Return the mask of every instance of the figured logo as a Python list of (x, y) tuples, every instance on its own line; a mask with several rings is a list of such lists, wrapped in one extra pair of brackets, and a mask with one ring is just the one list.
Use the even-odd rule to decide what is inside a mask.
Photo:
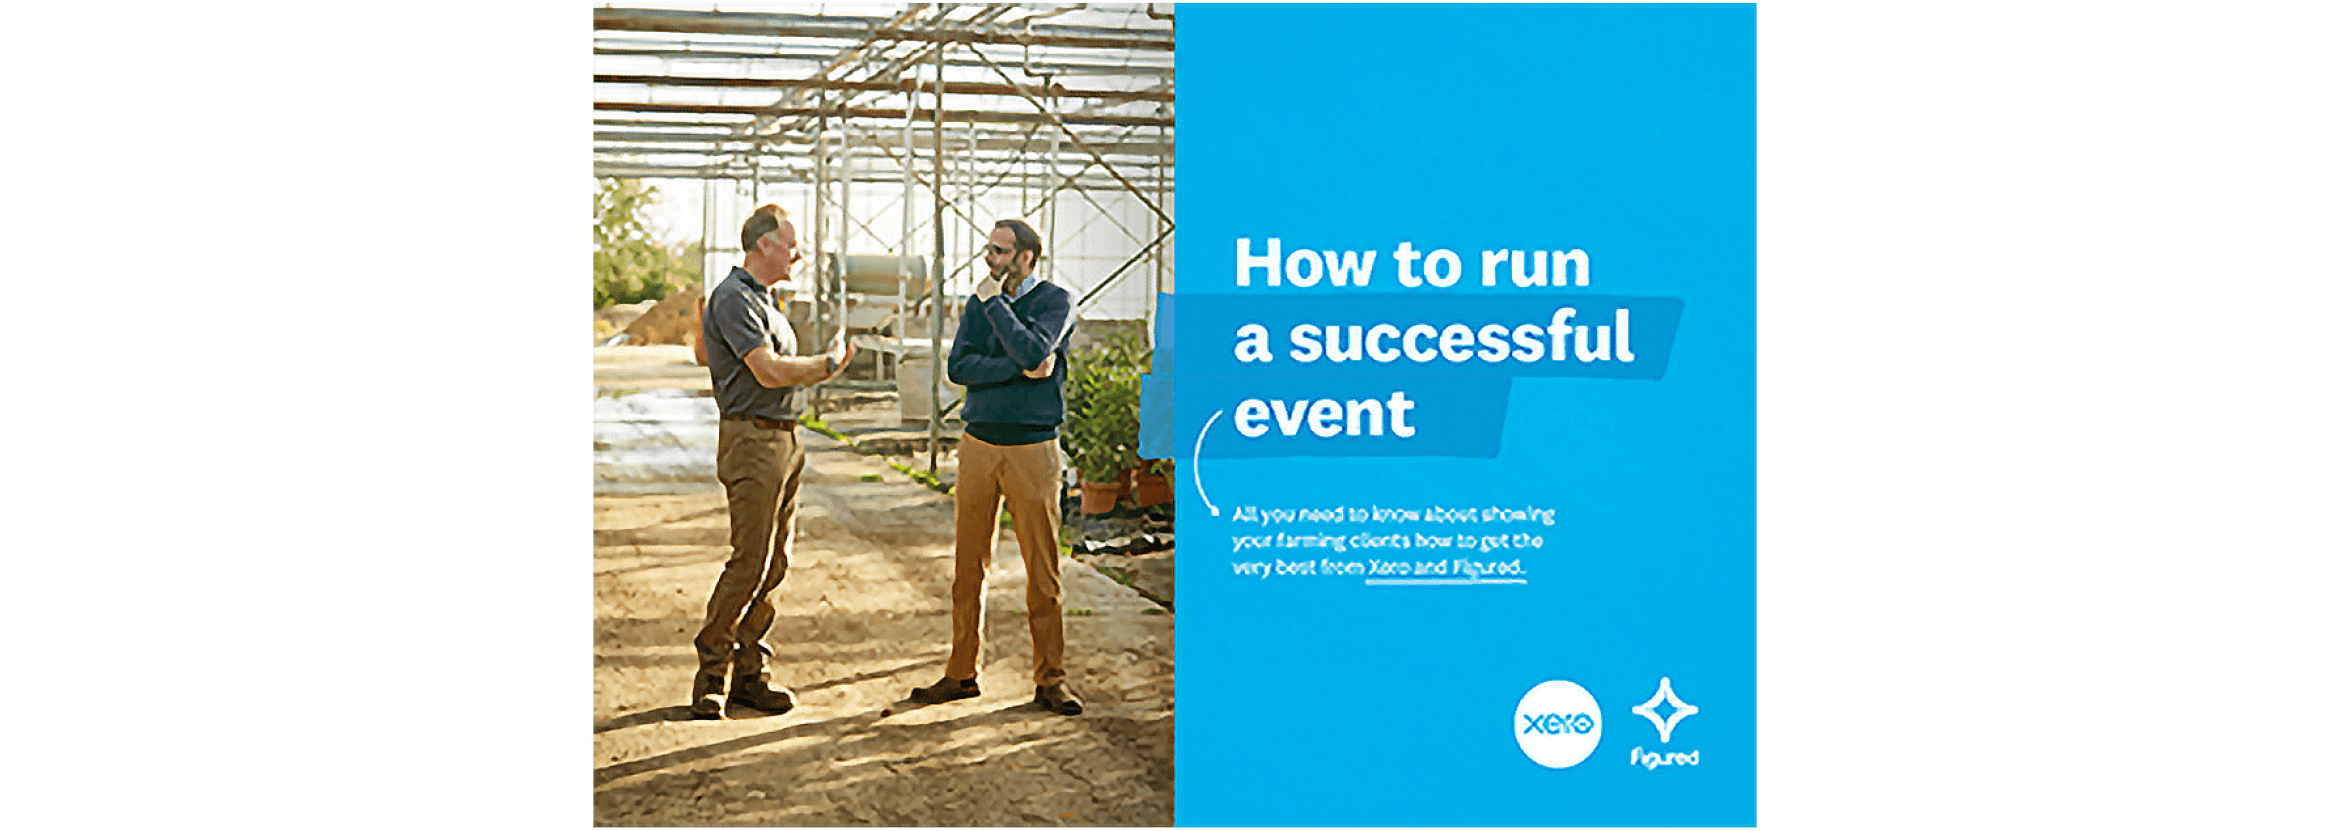
[[(1632, 708), (1632, 712), (1649, 720), (1656, 728), (1662, 742), (1671, 743), (1673, 729), (1683, 720), (1698, 713), (1700, 708), (1683, 700), (1673, 691), (1669, 677), (1660, 679), (1658, 690), (1648, 701)], [(1657, 711), (1661, 707), (1667, 708), (1668, 715), (1660, 716)]]
[(1572, 681), (1552, 680), (1536, 686), (1523, 696), (1516, 709), (1513, 732), (1522, 751), (1535, 763), (1554, 769), (1571, 767), (1583, 761), (1594, 751), (1601, 737), (1602, 725), (1600, 707), (1588, 691)]

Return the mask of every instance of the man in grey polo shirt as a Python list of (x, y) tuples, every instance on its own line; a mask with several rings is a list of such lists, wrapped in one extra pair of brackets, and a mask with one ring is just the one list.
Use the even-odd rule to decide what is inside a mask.
[(745, 258), (707, 299), (702, 335), (720, 414), (717, 473), (727, 492), (732, 552), (710, 596), (705, 624), (694, 639), (700, 665), (693, 682), (691, 710), (695, 718), (723, 718), (727, 704), (774, 713), (789, 711), (796, 703), (789, 689), (772, 686), (768, 660), (774, 651), (762, 641), (776, 614), (770, 594), (783, 580), (789, 560), (804, 453), (797, 438), (798, 388), (833, 377), (853, 352), (839, 336), (822, 356), (798, 357), (798, 341), (775, 302), (772, 287), (788, 279), (791, 266), (799, 259), (795, 229), (782, 208), (771, 203), (755, 209), (740, 232)]

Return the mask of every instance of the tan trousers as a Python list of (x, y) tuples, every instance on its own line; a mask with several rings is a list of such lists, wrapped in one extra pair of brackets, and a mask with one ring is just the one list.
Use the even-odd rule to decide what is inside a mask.
[(705, 624), (694, 640), (699, 663), (693, 694), (723, 693), (728, 675), (768, 680), (767, 660), (774, 652), (762, 641), (776, 614), (769, 594), (784, 580), (796, 525), (796, 502), (806, 457), (794, 431), (762, 428), (748, 421), (720, 420), (717, 474), (727, 491), (731, 554), (710, 595)]
[(994, 445), (965, 434), (958, 446), (958, 472), (955, 484), (956, 552), (952, 588), (952, 647), (944, 676), (960, 680), (977, 677), (981, 639), (982, 587), (998, 529), (999, 506), (1007, 503), (1027, 576), (1027, 616), (1032, 640), (1035, 683), (1040, 686), (1058, 685), (1064, 680), (1063, 653), (1064, 649), (1058, 545), (1062, 461), (1056, 441), (1009, 447)]

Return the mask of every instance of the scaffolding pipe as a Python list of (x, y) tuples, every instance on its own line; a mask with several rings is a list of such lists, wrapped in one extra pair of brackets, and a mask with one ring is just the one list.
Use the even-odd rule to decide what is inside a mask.
[[(642, 179), (732, 179), (747, 183), (750, 178), (748, 166), (699, 166), (634, 164), (600, 161), (592, 173), (597, 178)], [(1070, 180), (1066, 190), (1117, 193), (1127, 193), (1125, 187), (1107, 178), (1063, 177)], [(793, 182), (807, 177), (809, 167), (763, 166), (759, 172), (759, 181), (766, 183)], [(860, 183), (896, 183), (897, 174), (860, 173), (856, 180)], [(1020, 174), (1012, 173), (993, 183), (991, 187), (1018, 183)], [(925, 176), (917, 172), (918, 180)]]
[[(815, 79), (827, 79), (835, 71), (847, 65), (854, 59), (862, 62), (864, 54), (878, 43), (878, 38), (868, 35), (855, 45), (838, 52), (815, 73)], [(921, 11), (922, 6), (912, 5), (886, 21), (882, 27), (895, 27), (904, 25)], [(807, 96), (803, 94), (796, 94), (777, 101), (778, 106), (787, 102), (795, 102)]]
[(945, 279), (945, 247), (944, 210), (946, 202), (942, 188), (944, 179), (943, 150), (944, 94), (944, 48), (935, 50), (933, 128), (933, 185), (934, 206), (932, 222), (935, 242), (933, 271), (938, 277), (932, 281), (930, 398), (929, 437), (929, 473), (935, 478), (938, 467), (938, 451), (941, 438), (941, 417), (935, 406), (940, 398), (943, 364), (943, 290)]
[[(680, 44), (647, 43), (636, 45), (607, 39), (598, 42), (593, 54), (604, 56), (658, 58), (677, 60), (725, 61), (731, 63), (753, 60), (793, 63), (810, 63), (827, 60), (826, 53), (813, 52), (788, 54), (769, 49), (729, 49), (718, 45), (686, 43)], [(1032, 63), (1036, 74), (1145, 77), (1164, 77), (1173, 73), (1173, 66), (1157, 64)], [(984, 64), (968, 60), (950, 60), (947, 65), (959, 68), (982, 68)]]
[[(996, 181), (987, 184), (987, 188), (982, 188), (982, 193), (986, 190), (991, 190), (1013, 176), (1013, 168), (1010, 164), (1015, 164), (1015, 160), (1020, 160), (1020, 155), (1013, 155), (996, 160), (996, 157), (983, 157), (977, 153), (971, 153), (971, 149), (979, 139), (965, 139), (964, 147), (973, 168), (973, 181), (978, 181), (978, 174), (974, 173), (981, 161), (991, 164), (1003, 164), (1003, 170), (1000, 174), (996, 174)], [(848, 131), (858, 131), (858, 136), (862, 136), (866, 145), (881, 151), (881, 155), (887, 155), (891, 158), (891, 162), (902, 162), (894, 152), (879, 139), (879, 135), (855, 124), (841, 124), (841, 141), (847, 141), (852, 138)], [(860, 178), (860, 181), (881, 181), (881, 178)], [(1101, 190), (1109, 190), (1108, 187)]]
[[(1058, 233), (1056, 196), (1059, 191), (1058, 182), (1054, 186), (1046, 189), (1044, 198), (1039, 205), (1046, 228), (1044, 239), (1052, 241), (1052, 247), (1057, 253), (1061, 248)], [(1051, 173), (1060, 175), (1061, 132), (1052, 133), (1048, 154), (1051, 165)], [(1077, 310), (1073, 307), (1069, 314), (1069, 321), (1077, 320)], [(1057, 258), (1054, 266), (1047, 266), (1048, 274), (1057, 272)], [(1051, 78), (1048, 74), (1045, 78), (1048, 89), (1052, 86)], [(1084, 172), (1082, 166), (1078, 172)]]
[[(754, 145), (772, 155), (780, 155), (779, 147), (806, 147), (812, 140), (770, 136), (763, 141), (735, 133), (681, 131), (673, 128), (719, 129), (721, 125), (680, 123), (667, 125), (668, 129), (605, 129), (609, 124), (600, 122), (592, 137), (602, 152), (741, 155), (740, 145)], [(1007, 161), (1031, 157), (1038, 122), (1023, 130), (980, 131), (979, 149), (983, 151), (1011, 151), (1003, 158)], [(1156, 141), (1124, 141), (1111, 138), (1090, 143), (1105, 156), (1134, 156), (1156, 159), (1172, 145)], [(619, 146), (649, 144), (689, 145), (693, 147), (670, 150)], [(705, 145), (738, 145), (734, 150), (710, 150)], [(864, 138), (862, 144), (887, 146), (890, 142)]]
[[(860, 107), (856, 108), (776, 107), (748, 105), (692, 104), (620, 101), (595, 101), (592, 108), (598, 111), (712, 115), (769, 115), (780, 117), (831, 115), (843, 118), (890, 119), (898, 118), (898, 112), (892, 109)], [(1061, 125), (1109, 126), (1170, 126), (1171, 119), (1152, 116), (1092, 115), (1072, 115), (1055, 121)], [(979, 123), (1036, 123), (1043, 119), (1028, 114), (977, 110), (942, 111), (940, 117)]]
[[(959, 207), (950, 202), (946, 206), (967, 224), (975, 228), (979, 227), (976, 220), (967, 214)], [(926, 186), (937, 190), (937, 185), (924, 179), (920, 174), (912, 172), (912, 160), (904, 160), (902, 165), (909, 175)], [(896, 156), (884, 148), (884, 153), (896, 161)]]
[[(1154, 265), (1152, 290), (1146, 293), (1145, 304), (1145, 319), (1155, 324), (1159, 294), (1171, 291), (1167, 285), (1166, 248), (1155, 248), (1154, 253)], [(1165, 160), (1157, 168), (1157, 195), (1161, 203), (1161, 214), (1171, 214), (1164, 202), (1166, 195), (1166, 176), (1169, 165)], [(1155, 351), (1157, 346), (1155, 325), (1145, 325), (1145, 342)], [(1163, 224), (1154, 220), (1154, 226), (1164, 235), (1165, 231)], [(1162, 143), (1166, 140), (1165, 131), (1162, 127), (1161, 132)], [(1167, 144), (1168, 152), (1171, 156), (1171, 144)]]
[[(898, 73), (908, 68), (918, 68), (926, 55), (924, 49), (916, 48), (903, 57), (890, 60), (870, 73), (867, 80)], [(834, 70), (848, 65), (850, 58), (858, 56), (875, 46), (879, 39), (869, 36), (863, 42), (843, 53), (817, 73), (818, 78), (828, 78)], [(985, 25), (1013, 8), (1010, 3), (986, 8), (965, 21), (959, 21), (960, 25), (970, 27)], [(925, 6), (911, 6), (888, 23), (884, 28), (900, 26), (913, 19)], [(951, 22), (952, 10), (942, 6), (931, 25), (943, 29), (946, 23)], [(773, 132), (783, 132), (804, 129), (806, 122), (804, 118), (787, 128), (779, 124)], [(845, 107), (856, 98), (857, 94), (852, 94), (833, 104), (836, 108)], [(870, 56), (857, 59), (857, 66), (863, 66), (872, 60)], [(886, 54), (889, 47), (884, 47), (877, 54)], [(781, 106), (790, 101), (778, 100), (777, 107)], [(930, 47), (934, 50), (944, 47)]]
[[(851, 249), (851, 226), (856, 222), (851, 209), (852, 182), (854, 165), (854, 155), (844, 133), (840, 146), (839, 171), (840, 193), (837, 205), (841, 220), (839, 224), (838, 245), (833, 255), (834, 268), (827, 270), (824, 278), (831, 293), (836, 311), (836, 335), (844, 340), (848, 337), (847, 282), (847, 258)], [(829, 346), (830, 340), (821, 341)]]
[[(920, 174), (914, 171), (910, 153), (908, 159), (901, 159), (887, 146), (876, 142), (872, 142), (868, 145), (880, 150), (884, 155), (899, 163), (904, 176), (936, 191), (941, 189), (940, 185), (928, 181)], [(960, 207), (948, 200), (946, 207), (973, 229), (983, 231), (987, 230)], [(906, 126), (908, 132), (906, 143), (909, 149), (912, 145), (911, 136), (911, 119)], [(887, 181), (870, 178), (864, 181)], [(908, 202), (910, 206), (911, 191), (909, 190)], [(910, 216), (907, 221), (910, 226), (912, 221)], [(844, 142), (847, 135), (844, 130)], [(906, 249), (910, 255), (911, 248)]]
[(845, 23), (817, 16), (728, 12), (702, 12), (604, 8), (595, 10), (595, 31), (629, 31), (882, 41), (952, 42), (1080, 48), (1125, 49), (1173, 52), (1172, 34), (1092, 27), (1042, 26), (1035, 32), (992, 30), (971, 26), (952, 31), (944, 25), (928, 31), (894, 25), (871, 26), (872, 17), (862, 23)]
[[(1137, 245), (1144, 244), (1144, 239), (1126, 227), (1125, 223), (1117, 219), (1113, 210), (1096, 199), (1089, 193), (1089, 189), (1071, 187), (1066, 190), (1078, 193), (1088, 204), (1093, 206), (1099, 215), (1112, 217), (1112, 224)], [(1090, 221), (1080, 226), (1080, 231), (1091, 225)], [(1158, 227), (1155, 223), (1154, 229)]]
[[(763, 156), (762, 165), (781, 159), (786, 170), (792, 162), (808, 155), (787, 153), (781, 147), (813, 146), (813, 138), (788, 141), (760, 140), (754, 149), (732, 149), (754, 143), (752, 139), (711, 134), (631, 132), (597, 132), (596, 162), (600, 169), (657, 167), (680, 168), (725, 168), (747, 163), (754, 156)], [(1020, 136), (1000, 131), (978, 139), (976, 160), (999, 169), (998, 178), (1008, 178), (1025, 170), (1024, 163), (1034, 157), (1034, 128), (1044, 126), (1039, 123)], [(1096, 152), (1146, 158), (1154, 162), (1172, 147), (1156, 143), (1123, 141), (1121, 136), (1104, 136), (1087, 144)], [(838, 140), (867, 146), (895, 156), (894, 142), (873, 139), (870, 128), (843, 124), (844, 133)], [(1063, 151), (1055, 156), (1077, 162), (1079, 174), (1093, 167), (1092, 155)], [(1105, 173), (1102, 178), (1078, 177), (1082, 183), (1107, 182), (1097, 189), (1124, 189)], [(670, 147), (643, 146), (653, 144), (682, 145)], [(916, 151), (916, 160), (925, 155)]]
[[(875, 41), (869, 38), (863, 42), (838, 52), (816, 72), (816, 79), (823, 79), (873, 46)], [(782, 94), (768, 110), (779, 110), (787, 104), (797, 104), (808, 97), (808, 89), (794, 88)], [(762, 125), (770, 124), (779, 116), (761, 113), (742, 126), (745, 132), (754, 137), (760, 137)], [(897, 15), (888, 19), (887, 26), (901, 25), (916, 15), (920, 6), (910, 6)], [(822, 135), (822, 121), (819, 115), (818, 136)], [(780, 130), (768, 131), (770, 135), (781, 134)]]
[[(716, 227), (717, 179), (702, 179), (703, 191), (703, 202), (701, 214), (701, 232), (699, 237), (702, 247), (701, 265), (702, 287), (705, 298), (714, 292), (717, 281), (713, 260), (712, 230)], [(698, 331), (696, 337), (701, 337)]]
[[(746, 184), (750, 177), (748, 165), (661, 165), (600, 160), (592, 174), (597, 178), (640, 179), (695, 179), (714, 178), (743, 180)], [(807, 179), (813, 165), (762, 165), (757, 174), (762, 183), (792, 182)], [(1127, 194), (1125, 187), (1106, 177), (1063, 177), (1064, 189)], [(1020, 182), (1025, 174), (1018, 171), (1004, 171), (987, 184), (990, 189)], [(897, 174), (868, 172), (857, 174), (858, 183), (895, 183)], [(896, 161), (895, 150), (884, 153)], [(1024, 215), (1033, 212), (1031, 207), (1020, 211)], [(917, 172), (918, 179), (924, 179), (924, 174)]]
[[(913, 92), (915, 81), (861, 81), (825, 79), (820, 77), (799, 79), (653, 75), (595, 74), (594, 83), (696, 88), (773, 88), (879, 92)], [(1174, 92), (1157, 90), (1068, 89), (1052, 85), (1051, 93), (1061, 97), (1127, 102), (1141, 101), (1170, 102), (1174, 100)], [(1014, 95), (1009, 85), (974, 82), (957, 82), (947, 85), (946, 93), (957, 95)]]
[(1069, 318), (1047, 349), (1057, 348), (1077, 326), (1081, 311), (1089, 307), (1094, 299), (1122, 278), (1126, 271), (1146, 256), (1168, 235), (1163, 231), (1158, 237), (1131, 256), (1104, 280), (1073, 304)]
[[(969, 149), (974, 138), (969, 132), (970, 125), (966, 125), (966, 144), (965, 163), (962, 167), (964, 195), (968, 207), (967, 214), (975, 218), (980, 216), (979, 200), (980, 191), (976, 161)], [(973, 221), (971, 230), (965, 232), (965, 242), (961, 249), (967, 251), (983, 249), (988, 234), (992, 233), (992, 223), (984, 227)], [(974, 244), (973, 232), (978, 235)]]
[[(602, 8), (595, 10), (595, 30), (610, 32), (650, 32), (655, 33), (764, 35), (792, 26), (824, 27), (848, 32), (847, 37), (863, 37), (877, 29), (894, 29), (905, 25), (906, 20), (930, 4), (915, 4), (895, 18), (828, 13), (699, 12), (640, 8)], [(1136, 29), (1130, 26), (1066, 23), (1037, 26), (1031, 22), (1050, 15), (1038, 15), (1013, 21), (1041, 36), (1171, 37), (1171, 29)], [(950, 24), (969, 28), (979, 21), (975, 18), (958, 21), (948, 19), (955, 6), (942, 9), (939, 17), (930, 24), (943, 31)], [(1007, 3), (989, 7), (1002, 9), (997, 14), (1013, 10), (1017, 5)], [(1010, 27), (990, 27), (993, 32), (1015, 32)]]
[[(1016, 82), (1002, 67), (973, 48), (973, 52), (987, 62), (990, 68), (1014, 86), (1019, 95), (1037, 107), (1043, 116), (1069, 136), (1072, 142), (1084, 150), (1114, 178), (1148, 206), (1172, 227), (1173, 219), (1148, 201), (1148, 197), (1121, 174), (1069, 127), (1068, 123)], [(1151, 119), (1155, 122), (1166, 122), (1172, 119)]]
[[(903, 386), (903, 363), (905, 359), (905, 333), (915, 305), (907, 290), (906, 280), (910, 275), (909, 263), (913, 256), (915, 216), (914, 212), (915, 180), (912, 163), (913, 153), (913, 124), (917, 115), (915, 95), (909, 94), (901, 134), (906, 159), (899, 164), (902, 174), (901, 235), (899, 257), (899, 312), (891, 327), (897, 341), (892, 368), (894, 378)], [(918, 81), (918, 76), (908, 79)]]
[[(811, 331), (818, 343), (828, 345), (825, 335), (829, 307), (826, 301), (826, 270), (823, 266), (823, 241), (826, 228), (824, 213), (828, 167), (827, 162), (826, 117), (818, 116), (814, 152), (814, 175), (811, 206), (811, 232), (808, 240), (816, 267), (808, 270), (815, 272), (812, 302), (812, 322)], [(807, 408), (819, 417), (823, 416), (823, 380), (811, 385)], [(803, 344), (800, 351), (804, 352), (808, 345)]]

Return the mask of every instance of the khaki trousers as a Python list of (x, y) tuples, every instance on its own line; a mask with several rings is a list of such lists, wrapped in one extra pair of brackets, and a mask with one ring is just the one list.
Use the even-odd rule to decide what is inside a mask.
[(994, 445), (965, 434), (958, 446), (958, 471), (955, 485), (956, 543), (954, 576), (950, 592), (952, 603), (952, 644), (945, 677), (966, 680), (977, 676), (981, 637), (982, 588), (998, 530), (999, 506), (1007, 504), (1027, 575), (1027, 615), (1032, 641), (1035, 683), (1039, 686), (1058, 685), (1064, 680), (1063, 653), (1064, 649), (1058, 545), (1062, 461), (1056, 441), (1009, 447)]
[(720, 420), (717, 473), (727, 492), (731, 554), (710, 595), (705, 624), (694, 640), (699, 663), (693, 694), (723, 693), (728, 676), (768, 681), (767, 660), (774, 652), (762, 641), (776, 614), (769, 594), (784, 580), (796, 525), (796, 502), (806, 457), (794, 431), (763, 428), (749, 421)]

